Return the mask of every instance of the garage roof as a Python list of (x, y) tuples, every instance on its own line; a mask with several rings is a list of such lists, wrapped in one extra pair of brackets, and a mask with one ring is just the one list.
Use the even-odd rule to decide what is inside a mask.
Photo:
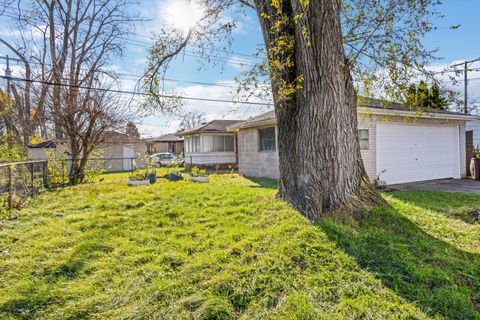
[[(376, 114), (394, 116), (406, 116), (424, 118), (431, 118), (457, 120), (469, 121), (472, 120), (479, 120), (480, 117), (472, 115), (448, 111), (438, 110), (419, 110), (410, 109), (401, 104), (375, 99), (369, 99), (363, 98), (359, 103), (357, 109), (358, 113), (363, 114)], [(232, 125), (227, 128), (230, 131), (234, 131), (240, 129), (265, 126), (274, 125), (276, 122), (275, 112), (273, 110), (251, 118), (246, 121)]]

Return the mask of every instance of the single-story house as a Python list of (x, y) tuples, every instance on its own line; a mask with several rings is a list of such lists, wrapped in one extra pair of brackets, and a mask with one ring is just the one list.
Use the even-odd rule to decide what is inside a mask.
[(184, 151), (184, 138), (177, 135), (173, 133), (169, 133), (156, 138), (152, 138), (148, 140), (148, 144), (147, 146), (149, 154), (158, 153), (172, 153), (178, 155), (182, 154)]
[(179, 132), (177, 135), (184, 137), (185, 155), (185, 162), (186, 166), (212, 167), (220, 168), (237, 167), (237, 145), (235, 132), (230, 132), (225, 128), (243, 122), (236, 120), (212, 120), (192, 129)]
[[(372, 180), (378, 176), (388, 184), (392, 184), (448, 178), (463, 178), (466, 174), (466, 153), (465, 132), (466, 122), (479, 118), (474, 116), (451, 112), (431, 111), (417, 112), (406, 109), (397, 104), (386, 106), (372, 104), (357, 107), (359, 137), (362, 156), (367, 173)], [(276, 124), (275, 113), (271, 111), (237, 124), (229, 126), (228, 131), (237, 132), (239, 173), (247, 176), (258, 177), (279, 178), (279, 172)]]
[[(147, 145), (145, 141), (139, 138), (136, 138), (120, 132), (115, 131), (111, 131), (106, 134), (104, 141), (98, 145), (91, 157), (97, 161), (102, 161), (107, 172), (130, 171), (134, 167), (136, 163), (142, 162), (142, 158), (146, 155), (147, 149)], [(27, 155), (28, 159), (37, 160), (45, 160), (47, 157), (44, 151), (51, 152), (55, 150), (59, 156), (69, 159), (69, 146), (67, 140), (51, 140), (28, 146), (27, 151)]]

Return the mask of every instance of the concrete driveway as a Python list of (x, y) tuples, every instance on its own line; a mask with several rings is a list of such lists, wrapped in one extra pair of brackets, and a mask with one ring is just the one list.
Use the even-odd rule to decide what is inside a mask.
[(471, 193), (480, 193), (480, 181), (478, 181), (467, 179), (444, 179), (440, 180), (435, 180), (419, 182), (405, 183), (403, 184), (389, 185), (390, 188), (396, 190), (421, 190), (444, 191), (448, 192)]

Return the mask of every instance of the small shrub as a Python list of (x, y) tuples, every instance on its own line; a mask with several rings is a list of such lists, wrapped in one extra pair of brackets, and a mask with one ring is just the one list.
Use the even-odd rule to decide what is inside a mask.
[(66, 161), (68, 160), (63, 156), (58, 154), (55, 148), (52, 152), (42, 149), (45, 154), (48, 162), (48, 180), (50, 186), (60, 186), (64, 184), (68, 178), (68, 168)]
[(200, 169), (196, 166), (194, 166), (191, 171), (191, 176), (196, 177), (205, 177), (207, 176), (206, 169)]
[(0, 219), (7, 219), (9, 215), (8, 200), (8, 194), (1, 194), (0, 197)]
[(132, 181), (142, 181), (147, 180), (148, 176), (148, 171), (144, 169), (142, 170), (135, 170), (131, 173), (129, 175), (128, 179)]

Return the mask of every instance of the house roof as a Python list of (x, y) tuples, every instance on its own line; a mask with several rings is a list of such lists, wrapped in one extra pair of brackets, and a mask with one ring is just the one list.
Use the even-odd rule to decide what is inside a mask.
[(227, 127), (235, 125), (244, 122), (243, 120), (213, 120), (208, 122), (194, 128), (177, 133), (178, 136), (184, 136), (195, 133), (206, 133), (210, 132), (211, 133), (215, 133), (228, 132)]
[[(377, 99), (365, 98), (361, 98), (358, 104), (357, 109), (358, 113), (365, 114), (375, 114), (395, 116), (407, 116), (425, 118), (432, 118), (458, 120), (462, 120), (466, 121), (471, 120), (478, 120), (480, 117), (461, 113), (439, 110), (427, 110), (411, 109), (399, 103), (391, 102)], [(275, 113), (273, 110), (251, 118), (246, 121), (232, 125), (227, 128), (229, 131), (233, 131), (241, 129), (275, 125), (276, 121)]]
[(105, 133), (105, 136), (102, 142), (104, 143), (111, 142), (128, 142), (140, 142), (143, 140), (140, 138), (134, 137), (124, 133), (117, 131), (113, 130)]
[(149, 139), (150, 141), (159, 142), (181, 142), (184, 140), (183, 137), (178, 136), (176, 133), (169, 133), (158, 137)]
[[(133, 137), (124, 133), (112, 130), (105, 133), (105, 137), (101, 143), (130, 143), (141, 142), (144, 141), (140, 138)], [(33, 149), (52, 148), (56, 148), (57, 144), (61, 144), (69, 141), (66, 139), (57, 139), (53, 140), (50, 140), (35, 144), (30, 145), (27, 147)]]
[(44, 141), (36, 144), (32, 144), (27, 147), (29, 148), (35, 149), (52, 148), (56, 148), (56, 146), (54, 142), (50, 140), (46, 141)]

